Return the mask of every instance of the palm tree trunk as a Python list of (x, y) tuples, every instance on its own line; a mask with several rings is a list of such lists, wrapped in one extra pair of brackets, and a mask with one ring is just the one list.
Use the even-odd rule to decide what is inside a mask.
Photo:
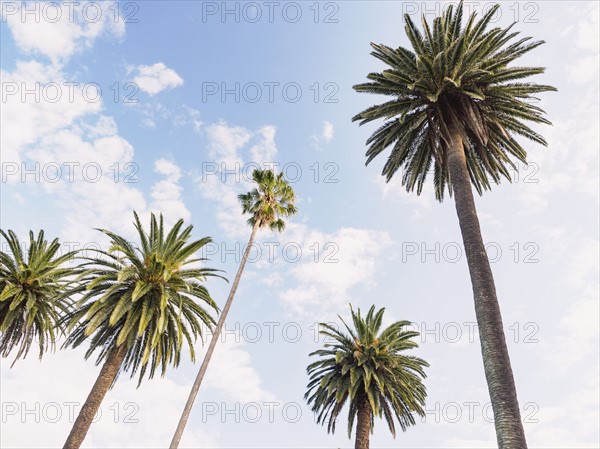
[(485, 373), (492, 406), (499, 449), (526, 449), (527, 445), (521, 419), (515, 384), (504, 333), (501, 315), (493, 277), (487, 254), (483, 242), (466, 162), (466, 158), (460, 133), (455, 127), (451, 132), (451, 143), (448, 158), (448, 164), (456, 208), (472, 284), (474, 299)]
[(123, 344), (110, 350), (110, 351), (96, 381), (93, 386), (80, 412), (62, 449), (76, 449), (80, 447), (105, 396), (113, 383), (127, 353), (127, 345)]
[(202, 364), (193, 385), (187, 401), (185, 407), (170, 445), (170, 449), (174, 449), (178, 448), (183, 432), (189, 418), (192, 407), (213, 354), (226, 318), (231, 306), (241, 278), (242, 273), (249, 255), (259, 225), (258, 221), (253, 227), (249, 241), (244, 253), (239, 267), (224, 308), (220, 315), (218, 322), (215, 328), (205, 356)]
[(371, 412), (372, 414), (370, 403), (366, 394), (360, 401), (357, 408), (357, 426), (355, 444), (355, 449), (369, 449), (369, 441), (371, 426)]

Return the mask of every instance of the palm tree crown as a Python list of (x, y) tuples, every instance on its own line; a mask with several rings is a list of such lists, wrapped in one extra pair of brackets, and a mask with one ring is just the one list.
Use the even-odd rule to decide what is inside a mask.
[(7, 243), (11, 254), (0, 251), (0, 346), (0, 354), (6, 358), (14, 347), (20, 345), (15, 361), (22, 356), (26, 356), (34, 340), (38, 339), (40, 359), (48, 349), (54, 349), (58, 329), (57, 324), (61, 315), (69, 309), (70, 303), (69, 297), (74, 270), (62, 265), (74, 257), (75, 251), (61, 254), (59, 240), (55, 239), (50, 243), (44, 239), (44, 232), (40, 231), (36, 239), (32, 230), (29, 235), (29, 245), (26, 255), (15, 233), (9, 229), (7, 233), (0, 229), (0, 233)]
[(323, 345), (326, 349), (317, 350), (309, 355), (322, 358), (308, 366), (307, 371), (311, 378), (305, 398), (315, 413), (319, 412), (317, 422), (323, 424), (328, 421), (328, 432), (335, 432), (336, 420), (349, 399), (348, 434), (350, 438), (356, 415), (360, 412), (361, 403), (366, 402), (370, 405), (372, 426), (374, 416), (385, 417), (390, 431), (395, 436), (394, 415), (403, 430), (415, 423), (413, 412), (423, 417), (426, 391), (422, 381), (426, 376), (422, 368), (429, 366), (425, 361), (419, 358), (402, 354), (402, 352), (419, 346), (411, 339), (419, 333), (405, 329), (411, 323), (407, 321), (397, 321), (379, 333), (385, 308), (375, 312), (375, 306), (371, 306), (365, 318), (361, 316), (360, 309), (356, 312), (351, 308), (354, 330), (349, 327), (340, 316), (348, 335), (327, 324), (321, 323), (323, 329), (319, 333), (335, 343)]
[(511, 156), (526, 164), (526, 152), (513, 136), (518, 134), (546, 146), (544, 138), (525, 125), (522, 120), (550, 124), (543, 116), (544, 111), (531, 103), (536, 93), (557, 90), (550, 86), (516, 81), (545, 71), (540, 67), (507, 67), (511, 62), (527, 52), (541, 45), (543, 41), (529, 42), (531, 38), (525, 37), (506, 45), (520, 33), (510, 31), (514, 24), (504, 29), (496, 27), (488, 31), (487, 26), (499, 7), (495, 5), (478, 22), (474, 12), (463, 28), (462, 23), (462, 1), (455, 10), (451, 4), (442, 16), (435, 18), (431, 28), (423, 16), (423, 34), (416, 28), (409, 15), (405, 15), (405, 29), (413, 50), (400, 47), (395, 49), (382, 45), (371, 44), (374, 50), (371, 54), (391, 67), (383, 72), (368, 74), (370, 82), (353, 86), (356, 91), (393, 96), (393, 100), (370, 107), (353, 117), (353, 121), (360, 120), (361, 125), (380, 118), (389, 119), (368, 139), (367, 164), (388, 147), (392, 149), (382, 172), (388, 182), (399, 168), (403, 167), (402, 183), (409, 192), (416, 188), (419, 195), (432, 165), (436, 198), (442, 201), (446, 187), (452, 195), (447, 159), (453, 129), (460, 134), (466, 157), (470, 179), (479, 194), (490, 188), (490, 179), (499, 184), (501, 175), (511, 181), (509, 167), (516, 168)]
[(140, 369), (139, 382), (141, 382), (150, 360), (150, 379), (160, 364), (164, 376), (168, 363), (179, 364), (181, 348), (184, 338), (188, 344), (192, 360), (196, 359), (192, 341), (202, 334), (202, 324), (211, 327), (215, 320), (197, 300), (216, 311), (217, 306), (202, 283), (209, 276), (216, 276), (214, 269), (189, 267), (206, 259), (192, 258), (193, 254), (212, 240), (207, 237), (189, 243), (192, 225), (182, 229), (183, 220), (179, 220), (167, 234), (164, 228), (162, 213), (158, 220), (152, 213), (150, 233), (145, 233), (138, 216), (134, 211), (136, 228), (140, 237), (141, 247), (135, 247), (121, 236), (106, 230), (99, 230), (111, 238), (111, 245), (108, 251), (98, 251), (103, 258), (86, 258), (82, 266), (85, 270), (81, 275), (83, 295), (74, 311), (65, 317), (71, 331), (64, 346), (77, 347), (91, 336), (90, 346), (86, 353), (86, 358), (99, 349), (97, 365), (105, 359), (112, 348), (125, 344), (128, 350), (123, 363), (124, 371), (131, 369), (131, 377)]
[(295, 200), (295, 195), (293, 189), (284, 178), (282, 173), (276, 176), (272, 170), (263, 170), (257, 169), (253, 171), (253, 179), (257, 187), (245, 194), (237, 195), (243, 207), (243, 214), (248, 213), (252, 214), (247, 223), (253, 226), (258, 223), (259, 228), (268, 227), (272, 230), (283, 231), (285, 227), (284, 217), (295, 214), (297, 210), (294, 204)]

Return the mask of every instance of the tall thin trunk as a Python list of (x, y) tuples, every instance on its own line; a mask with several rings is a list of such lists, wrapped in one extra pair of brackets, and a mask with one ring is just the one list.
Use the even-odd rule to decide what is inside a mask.
[(492, 273), (482, 237), (466, 162), (466, 158), (460, 134), (455, 127), (452, 131), (451, 146), (448, 156), (448, 163), (457, 213), (471, 279), (485, 373), (492, 406), (499, 449), (526, 449), (527, 445), (521, 419), (515, 384), (504, 333), (501, 314)]
[(119, 346), (111, 349), (95, 383), (94, 384), (81, 410), (62, 449), (76, 449), (80, 447), (85, 438), (95, 416), (107, 392), (113, 383), (127, 353), (127, 347), (125, 343)]
[(193, 385), (187, 401), (185, 407), (170, 445), (170, 449), (174, 449), (178, 448), (183, 432), (189, 418), (192, 407), (213, 354), (216, 344), (218, 340), (228, 313), (230, 309), (236, 292), (257, 231), (259, 226), (258, 221), (253, 227), (249, 241), (244, 253), (239, 267), (224, 308), (220, 316), (214, 331), (202, 364)]
[(357, 409), (357, 426), (355, 444), (355, 449), (369, 449), (369, 442), (371, 427), (371, 416), (372, 412), (369, 400), (365, 394), (363, 397), (359, 399), (359, 403)]

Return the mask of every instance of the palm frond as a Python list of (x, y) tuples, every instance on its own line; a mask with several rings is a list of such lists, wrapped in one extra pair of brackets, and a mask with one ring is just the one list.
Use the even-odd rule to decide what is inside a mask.
[(210, 277), (223, 278), (216, 269), (192, 266), (205, 260), (193, 256), (213, 240), (208, 237), (191, 241), (192, 226), (184, 227), (184, 220), (178, 220), (172, 228), (167, 230), (162, 216), (151, 214), (149, 232), (144, 229), (138, 215), (134, 211), (134, 224), (139, 236), (139, 245), (128, 242), (122, 237), (108, 230), (99, 230), (111, 238), (109, 251), (102, 251), (99, 258), (83, 258), (80, 265), (82, 272), (78, 281), (87, 286), (78, 304), (61, 319), (61, 323), (70, 329), (64, 347), (76, 347), (86, 342), (90, 343), (85, 358), (97, 353), (96, 364), (102, 363), (112, 347), (126, 345), (127, 351), (122, 367), (122, 371), (129, 371), (131, 376), (139, 375), (139, 385), (146, 374), (151, 378), (159, 370), (163, 376), (169, 364), (178, 365), (183, 344), (187, 343), (192, 361), (195, 357), (193, 343), (198, 337), (202, 338), (202, 327), (212, 328), (215, 320), (211, 313), (218, 312), (218, 307), (203, 284)]
[[(351, 119), (362, 125), (381, 118), (387, 121), (367, 139), (366, 163), (368, 164), (387, 149), (391, 149), (382, 173), (388, 182), (399, 171), (403, 172), (401, 183), (409, 191), (416, 190), (420, 194), (429, 174), (433, 171), (435, 196), (439, 201), (443, 200), (445, 191), (452, 195), (452, 184), (447, 167), (447, 154), (449, 150), (449, 129), (457, 129), (462, 136), (471, 182), (480, 195), (503, 177), (510, 179), (510, 168), (515, 166), (513, 156), (522, 161), (525, 152), (513, 137), (519, 135), (546, 146), (544, 138), (525, 125), (524, 121), (545, 124), (551, 124), (544, 116), (544, 111), (531, 103), (537, 93), (555, 91), (555, 87), (520, 81), (545, 72), (543, 67), (508, 67), (511, 63), (524, 54), (538, 47), (543, 41), (530, 42), (531, 38), (516, 38), (520, 33), (512, 31), (513, 24), (506, 28), (488, 28), (500, 5), (494, 5), (479, 20), (473, 12), (463, 27), (463, 2), (456, 8), (450, 7), (430, 24), (423, 15), (421, 32), (409, 16), (405, 16), (405, 29), (411, 48), (399, 47), (395, 49), (385, 45), (371, 43), (373, 56), (386, 64), (388, 68), (379, 73), (368, 73), (369, 82), (353, 86), (357, 92), (387, 95), (391, 100), (366, 108)], [(502, 128), (502, 134), (497, 133), (498, 126)]]
[(364, 317), (359, 309), (355, 310), (350, 306), (353, 327), (348, 326), (344, 320), (340, 318), (348, 333), (341, 332), (330, 324), (321, 323), (320, 334), (335, 342), (325, 344), (323, 349), (315, 351), (309, 355), (319, 358), (307, 367), (310, 380), (304, 397), (317, 418), (317, 422), (327, 426), (328, 432), (335, 432), (335, 423), (347, 402), (349, 406), (348, 423), (347, 429), (350, 438), (356, 416), (367, 399), (372, 411), (372, 417), (384, 417), (391, 432), (395, 435), (394, 415), (403, 430), (415, 422), (412, 414), (423, 415), (426, 395), (422, 380), (426, 377), (423, 368), (429, 366), (423, 359), (403, 355), (404, 351), (418, 347), (417, 343), (412, 339), (420, 334), (406, 329), (411, 323), (407, 321), (397, 321), (380, 332), (385, 309), (376, 310), (373, 305)]

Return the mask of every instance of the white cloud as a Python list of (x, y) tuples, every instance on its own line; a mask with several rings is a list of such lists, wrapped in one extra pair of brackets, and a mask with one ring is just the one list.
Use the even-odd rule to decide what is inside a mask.
[[(58, 182), (54, 183), (43, 177), (39, 187), (52, 194), (56, 205), (63, 211), (66, 222), (65, 235), (66, 241), (93, 242), (99, 237), (92, 227), (109, 227), (117, 232), (131, 233), (131, 210), (143, 211), (146, 206), (144, 195), (137, 187), (137, 175), (138, 167), (133, 159), (134, 151), (132, 146), (124, 139), (118, 135), (92, 137), (75, 126), (45, 136), (27, 153), (28, 157), (38, 162), (42, 167), (56, 164), (62, 168), (62, 175)], [(96, 134), (101, 127), (95, 127)]]
[(324, 121), (323, 125), (323, 129), (321, 135), (321, 136), (327, 144), (328, 143), (333, 139), (334, 135), (334, 129), (333, 124), (327, 121)]
[(134, 103), (125, 103), (125, 106), (137, 111), (142, 117), (140, 121), (141, 126), (145, 128), (156, 128), (159, 121), (166, 121), (171, 118), (173, 114), (171, 110), (167, 109), (162, 103), (154, 99), (150, 98), (147, 101)]
[(544, 360), (553, 366), (554, 372), (560, 375), (564, 375), (572, 370), (577, 363), (593, 358), (598, 351), (598, 340), (600, 336), (597, 318), (600, 312), (598, 300), (599, 290), (591, 289), (584, 294), (575, 295), (576, 300), (572, 306), (567, 308), (565, 316), (561, 319), (557, 331), (557, 336), (552, 338), (545, 350)]
[(599, 5), (595, 2), (590, 2), (582, 8), (578, 8), (578, 12), (582, 15), (575, 29), (577, 34), (575, 40), (576, 44), (579, 49), (586, 50), (598, 53), (600, 48), (600, 37), (598, 33), (599, 25)]
[(182, 219), (189, 221), (191, 214), (181, 198), (181, 193), (183, 189), (178, 183), (181, 177), (181, 170), (177, 165), (170, 161), (163, 159), (155, 160), (155, 172), (165, 176), (166, 179), (157, 182), (152, 186), (151, 195), (153, 200), (149, 209), (157, 214), (163, 213), (166, 225), (174, 224), (177, 220)]
[(319, 150), (323, 150), (320, 146), (321, 140), (328, 144), (333, 139), (334, 135), (334, 127), (332, 123), (328, 121), (324, 121), (322, 131), (318, 134), (312, 134), (310, 137), (312, 142), (311, 145), (314, 149)]
[(266, 162), (275, 162), (275, 157), (277, 153), (277, 148), (275, 142), (276, 127), (274, 126), (268, 125), (261, 128), (258, 133), (261, 137), (261, 140), (251, 148), (250, 152), (252, 161), (260, 165), (264, 164)]
[(597, 317), (600, 315), (598, 299), (598, 291), (590, 293), (589, 298), (579, 301), (572, 306), (570, 313), (561, 320), (561, 324), (573, 338), (577, 341), (579, 347), (585, 346), (585, 343), (592, 343), (598, 340), (599, 334)]
[(282, 282), (282, 277), (278, 272), (274, 272), (266, 276), (260, 276), (259, 279), (260, 282), (265, 284), (270, 287), (275, 287), (279, 286)]
[[(598, 317), (600, 313), (598, 300), (600, 293), (598, 275), (600, 271), (598, 253), (600, 248), (598, 240), (572, 235), (560, 238), (563, 245), (562, 250), (567, 252), (567, 256), (559, 253), (557, 259), (563, 270), (563, 275), (560, 280), (560, 285), (569, 293), (570, 303), (563, 308), (563, 315), (559, 324), (559, 336), (554, 338), (546, 353), (546, 359), (555, 366), (556, 372), (567, 372), (576, 363), (588, 359), (590, 355), (597, 354), (600, 335)], [(579, 241), (569, 245), (570, 237), (575, 241), (577, 237)], [(566, 340), (562, 335), (569, 335)], [(578, 343), (573, 346), (573, 340)]]
[[(3, 127), (3, 131), (0, 136), (0, 144), (2, 148), (1, 156), (2, 162), (19, 164), (22, 160), (23, 153), (27, 147), (47, 136), (51, 137), (56, 131), (72, 125), (75, 121), (91, 114), (96, 114), (100, 112), (102, 107), (102, 101), (88, 101), (96, 97), (91, 93), (84, 95), (82, 87), (64, 84), (75, 80), (66, 78), (58, 67), (31, 60), (26, 62), (18, 60), (14, 72), (2, 71), (3, 88), (9, 84), (16, 89), (15, 95), (7, 95), (0, 110), (0, 117)], [(55, 82), (60, 88), (58, 101), (52, 102), (46, 100), (47, 96), (54, 98), (54, 92), (50, 90), (42, 91), (40, 86)], [(33, 94), (22, 98), (22, 94), (25, 90), (36, 91), (37, 85), (38, 99)], [(7, 177), (8, 181), (18, 181), (17, 177)], [(102, 126), (107, 126), (105, 120)]]
[(204, 124), (199, 118), (200, 116), (200, 111), (185, 105), (183, 105), (184, 113), (181, 113), (174, 116), (173, 121), (174, 126), (181, 126), (192, 125), (194, 131), (199, 132)]
[(156, 126), (156, 122), (153, 120), (149, 118), (143, 118), (141, 122), (142, 125), (147, 128), (155, 128)]
[(225, 233), (228, 237), (247, 238), (249, 230), (246, 220), (242, 214), (242, 210), (237, 195), (245, 190), (239, 187), (239, 182), (232, 181), (233, 175), (228, 183), (221, 182), (220, 178), (220, 174), (210, 174), (205, 176), (203, 181), (201, 176), (197, 180), (201, 195), (208, 199), (212, 200), (215, 204), (213, 211), (216, 220), (219, 226)]
[[(530, 154), (529, 160), (535, 164), (530, 166), (536, 168), (535, 174), (531, 169), (523, 170), (515, 186), (519, 186), (518, 197), (522, 203), (521, 214), (531, 214), (545, 211), (558, 192), (575, 192), (597, 198), (599, 189), (598, 158), (598, 153), (600, 126), (597, 121), (597, 105), (590, 104), (589, 100), (574, 97), (569, 100), (572, 105), (578, 109), (580, 113), (576, 116), (570, 115), (562, 115), (555, 118), (553, 127), (545, 127), (543, 131), (547, 138), (549, 145), (548, 149), (536, 146)], [(530, 174), (529, 179), (525, 179), (525, 173)]]
[[(340, 310), (349, 302), (354, 303), (361, 300), (352, 290), (357, 287), (369, 288), (375, 285), (375, 278), (379, 261), (392, 242), (386, 232), (352, 228), (342, 228), (331, 234), (309, 229), (305, 225), (291, 224), (281, 237), (281, 241), (291, 242), (301, 248), (302, 260), (295, 264), (291, 264), (290, 275), (296, 281), (296, 285), (283, 291), (279, 297), (293, 314), (304, 316), (323, 316), (324, 310)], [(291, 250), (287, 257), (294, 258)]]
[[(21, 50), (27, 53), (41, 54), (51, 59), (55, 65), (66, 61), (82, 48), (90, 48), (98, 37), (105, 32), (112, 34), (119, 38), (125, 34), (125, 23), (122, 17), (113, 10), (109, 2), (73, 2), (69, 5), (55, 2), (15, 2), (16, 10), (7, 6), (2, 8), (2, 19), (7, 23), (16, 44)], [(25, 10), (30, 11), (27, 15), (23, 16)], [(14, 2), (2, 2), (6, 4)]]
[(238, 331), (235, 335), (231, 333), (222, 333), (210, 364), (206, 377), (206, 387), (220, 390), (232, 400), (244, 403), (251, 402), (258, 402), (273, 401), (276, 397), (261, 386), (260, 374), (252, 367), (250, 353), (245, 349), (246, 345)]
[(151, 66), (141, 65), (136, 68), (138, 74), (133, 78), (133, 82), (143, 91), (152, 96), (168, 88), (174, 88), (183, 85), (184, 81), (174, 70), (169, 68), (164, 63), (160, 62), (152, 65)]
[[(565, 401), (557, 402), (547, 397), (548, 402), (556, 405), (541, 406), (534, 416), (539, 422), (529, 425), (527, 430), (528, 441), (532, 447), (563, 448), (567, 447), (590, 448), (596, 448), (600, 442), (598, 431), (598, 423), (600, 419), (597, 400), (599, 393), (599, 372), (596, 358), (595, 366), (588, 365), (578, 380), (577, 388), (569, 388), (569, 394)], [(572, 383), (572, 378), (568, 378)]]
[(89, 135), (93, 137), (110, 136), (117, 135), (118, 131), (117, 125), (113, 118), (113, 117), (103, 115), (98, 118), (97, 122), (91, 125), (85, 125), (86, 130), (88, 131)]
[(155, 171), (160, 174), (166, 176), (168, 181), (173, 182), (177, 182), (181, 177), (181, 169), (175, 164), (171, 161), (164, 159), (159, 159), (155, 161)]
[(585, 56), (578, 59), (573, 63), (569, 65), (566, 69), (571, 78), (575, 83), (582, 84), (588, 83), (598, 78), (598, 55), (593, 55), (589, 56)]
[(241, 159), (238, 155), (238, 151), (245, 146), (252, 136), (252, 133), (243, 127), (235, 126), (230, 126), (225, 121), (207, 126), (206, 131), (209, 141), (208, 146), (209, 150), (209, 156), (215, 160), (211, 161), (225, 166), (229, 170), (241, 167), (236, 167), (236, 163), (241, 165)]

